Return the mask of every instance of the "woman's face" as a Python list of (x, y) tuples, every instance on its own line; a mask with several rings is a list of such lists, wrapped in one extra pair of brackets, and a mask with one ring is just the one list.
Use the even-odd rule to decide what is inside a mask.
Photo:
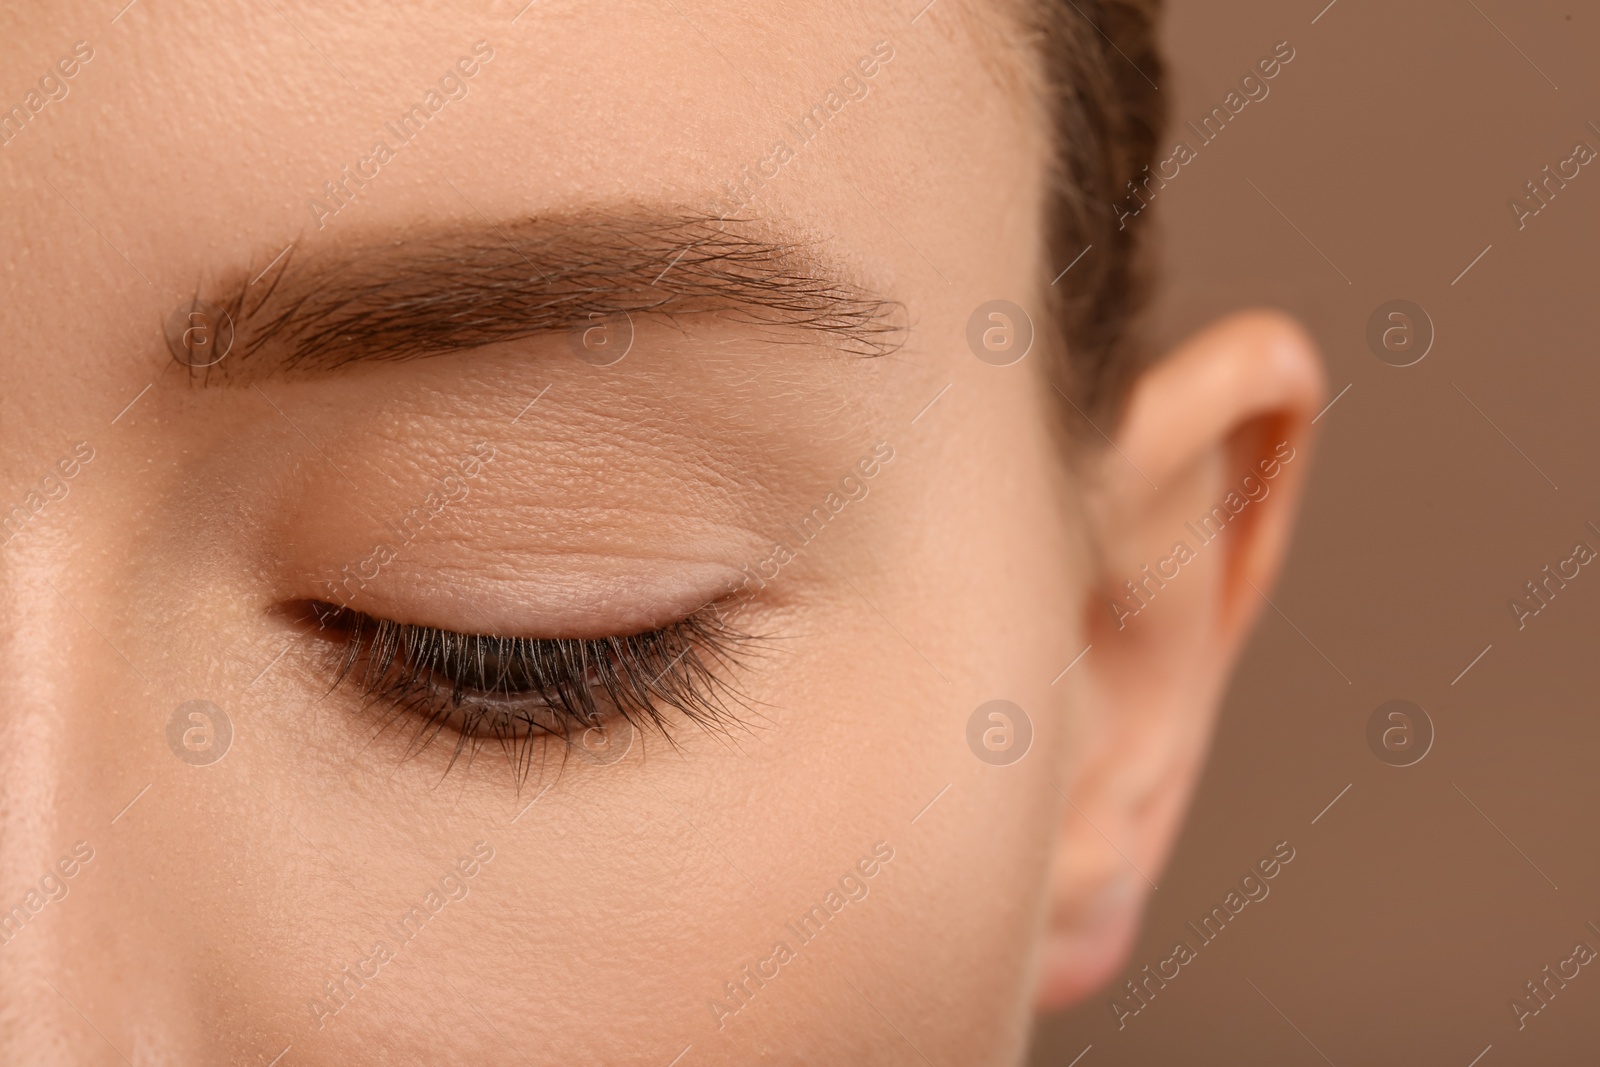
[(383, 3), (336, 12), (290, 0), (210, 9), (146, 3), (40, 5), (6, 15), (0, 205), (6, 288), (0, 400), (0, 730), (0, 1059), (85, 1063), (477, 1063), (1008, 1062), (1023, 1044), (1038, 978), (1073, 991), (1109, 970), (1170, 832), (1097, 812), (1084, 769), (1102, 741), (1089, 625), (1091, 502), (1068, 474), (1043, 337), (1016, 363), (1024, 319), (988, 317), (995, 299), (1036, 310), (1060, 268), (1039, 243), (1046, 143), (1002, 35), (954, 1), (918, 5), (499, 2), (448, 13)]

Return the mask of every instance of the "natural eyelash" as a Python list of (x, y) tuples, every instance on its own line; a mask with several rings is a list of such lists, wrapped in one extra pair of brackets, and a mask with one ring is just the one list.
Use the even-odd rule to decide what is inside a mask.
[(754, 639), (732, 628), (713, 605), (674, 623), (643, 633), (592, 639), (505, 637), (471, 634), (380, 619), (346, 608), (320, 602), (307, 605), (320, 630), (344, 631), (334, 685), (353, 683), (373, 706), (383, 705), (387, 717), (380, 730), (415, 719), (405, 755), (414, 756), (451, 729), (458, 733), (449, 766), (493, 739), (509, 758), (518, 783), (524, 781), (545, 738), (556, 737), (570, 745), (573, 733), (602, 725), (609, 715), (621, 716), (634, 728), (650, 728), (671, 742), (674, 711), (702, 728), (724, 733), (745, 723), (728, 706), (749, 707), (724, 678), (729, 669), (740, 665), (735, 653)]

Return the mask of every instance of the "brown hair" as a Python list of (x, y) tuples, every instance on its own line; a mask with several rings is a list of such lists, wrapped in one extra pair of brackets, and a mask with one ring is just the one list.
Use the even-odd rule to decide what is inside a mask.
[(1089, 416), (1113, 412), (1149, 356), (1134, 326), (1148, 295), (1151, 272), (1140, 235), (1144, 227), (1122, 219), (1115, 205), (1123, 200), (1129, 183), (1138, 180), (1155, 160), (1155, 147), (1167, 114), (1159, 88), (1165, 72), (1156, 34), (1161, 0), (1031, 0), (1027, 16), (1042, 67), (1040, 81), (1054, 135), (1055, 158), (1046, 221), (1046, 246), (1056, 272), (1090, 249), (1059, 284), (1047, 287), (1052, 323), (1068, 357), (1062, 387)]

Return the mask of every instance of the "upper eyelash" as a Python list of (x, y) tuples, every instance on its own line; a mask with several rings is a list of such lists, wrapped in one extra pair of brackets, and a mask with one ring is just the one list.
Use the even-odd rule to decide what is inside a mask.
[[(568, 743), (574, 732), (600, 725), (607, 714), (619, 714), (635, 727), (649, 727), (671, 742), (674, 711), (701, 727), (722, 733), (746, 723), (728, 705), (749, 708), (724, 675), (739, 664), (738, 653), (754, 638), (733, 628), (713, 604), (675, 622), (644, 633), (591, 639), (507, 637), (466, 633), (378, 618), (344, 607), (316, 601), (307, 605), (319, 628), (345, 631), (332, 688), (352, 682), (373, 705), (388, 704), (383, 730), (409, 717), (417, 719), (405, 752), (411, 757), (432, 743), (456, 720), (458, 735), (450, 766), (464, 754), (471, 756), (486, 740), (497, 740), (509, 759), (519, 783), (525, 779), (545, 738), (554, 735)], [(500, 670), (491, 668), (490, 656), (499, 657)]]

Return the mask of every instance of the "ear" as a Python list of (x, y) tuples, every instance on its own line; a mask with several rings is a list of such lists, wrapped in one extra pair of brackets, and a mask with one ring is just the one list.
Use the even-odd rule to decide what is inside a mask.
[(1237, 314), (1203, 331), (1145, 374), (1132, 390), (1114, 447), (1099, 456), (1088, 511), (1098, 549), (1098, 574), (1083, 605), (1086, 640), (1092, 646), (1077, 672), (1075, 697), (1086, 726), (1062, 780), (1066, 798), (1053, 881), (1051, 916), (1041, 958), (1038, 999), (1041, 1009), (1059, 1008), (1103, 985), (1124, 964), (1147, 893), (1154, 889), (1203, 764), (1214, 718), (1236, 657), (1279, 568), (1309, 463), (1310, 424), (1325, 396), (1321, 367), (1312, 342), (1293, 321), (1273, 313)]

